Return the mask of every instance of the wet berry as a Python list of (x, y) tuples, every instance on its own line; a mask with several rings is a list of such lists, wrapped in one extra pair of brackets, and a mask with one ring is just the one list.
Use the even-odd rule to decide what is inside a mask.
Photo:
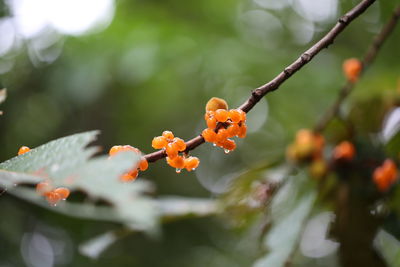
[(174, 138), (173, 141), (173, 143), (176, 149), (181, 152), (182, 151), (186, 150), (186, 144), (183, 139), (179, 138)]
[(225, 149), (226, 154), (227, 153), (234, 150), (236, 148), (236, 144), (233, 140), (229, 139), (227, 139), (223, 141), (219, 144)]
[(191, 156), (185, 159), (184, 160), (184, 169), (185, 167), (187, 171), (191, 171), (197, 168), (200, 162), (198, 158), (197, 157), (193, 157)]
[(166, 153), (168, 156), (168, 157), (172, 159), (178, 156), (178, 150), (176, 146), (172, 143), (169, 143), (166, 148)]
[(162, 136), (166, 138), (169, 143), (174, 137), (174, 134), (170, 131), (164, 131), (162, 134)]
[(184, 158), (182, 156), (178, 156), (176, 157), (171, 159), (170, 157), (165, 158), (167, 159), (167, 163), (172, 167), (177, 169), (181, 169), (184, 168), (185, 162), (184, 163)]
[(219, 122), (226, 122), (228, 120), (229, 116), (229, 112), (227, 110), (223, 109), (219, 109), (215, 111), (215, 119)]
[(217, 136), (217, 135), (213, 129), (208, 128), (204, 130), (203, 129), (202, 135), (205, 140), (205, 141), (213, 143), (216, 142)]
[(154, 137), (152, 141), (152, 147), (155, 149), (161, 149), (166, 147), (168, 143), (167, 139), (165, 138), (167, 137), (161, 136), (157, 136), (159, 137)]
[(57, 188), (53, 191), (56, 193), (60, 195), (61, 200), (63, 200), (67, 199), (70, 194), (70, 190), (68, 188), (60, 187), (61, 188)]
[(50, 192), (49, 192), (45, 195), (46, 199), (49, 204), (54, 206), (62, 199), (60, 195), (60, 194), (57, 193), (53, 191), (52, 191)]

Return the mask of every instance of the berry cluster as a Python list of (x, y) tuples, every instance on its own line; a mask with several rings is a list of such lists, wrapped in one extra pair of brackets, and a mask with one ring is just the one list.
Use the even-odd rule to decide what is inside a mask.
[[(323, 157), (323, 152), (325, 144), (325, 140), (323, 136), (308, 129), (302, 129), (297, 132), (294, 142), (287, 147), (287, 158), (292, 161), (297, 162), (310, 162), (309, 171), (311, 176), (315, 178), (321, 178), (327, 174), (328, 170), (328, 163)], [(343, 141), (334, 147), (332, 155), (333, 162), (339, 164), (351, 162), (355, 156), (356, 152), (354, 145), (348, 141)]]
[[(132, 170), (127, 173), (123, 174), (120, 178), (121, 181), (126, 182), (135, 180), (137, 178), (139, 171), (144, 171), (148, 169), (148, 164), (147, 160), (143, 157), (142, 157), (138, 164), (134, 166)], [(140, 150), (136, 148), (129, 145), (117, 145), (112, 147), (109, 151), (109, 156), (111, 157), (117, 154), (118, 153), (125, 151), (132, 151), (138, 154), (138, 155), (142, 155), (141, 154)]]
[(44, 196), (50, 205), (56, 206), (59, 201), (62, 200), (66, 200), (70, 193), (69, 189), (63, 187), (59, 187), (54, 189), (52, 185), (49, 184), (51, 183), (45, 182), (41, 182), (36, 185), (36, 190), (39, 195)]
[(389, 159), (386, 159), (380, 167), (376, 168), (373, 174), (373, 180), (377, 187), (380, 192), (387, 192), (391, 185), (393, 185), (398, 179), (398, 170), (393, 160)]
[(200, 162), (197, 157), (187, 156), (185, 152), (183, 156), (179, 155), (180, 152), (184, 152), (186, 149), (186, 144), (183, 139), (174, 136), (174, 134), (170, 131), (164, 131), (161, 136), (154, 137), (152, 141), (152, 147), (155, 149), (163, 149), (167, 155), (166, 160), (171, 167), (175, 168), (177, 173), (180, 173), (184, 167), (187, 171), (191, 171), (197, 168)]
[(346, 60), (343, 62), (343, 71), (347, 79), (352, 82), (356, 82), (357, 81), (362, 70), (362, 65), (361, 61), (355, 58), (351, 58)]
[(26, 146), (22, 146), (18, 151), (18, 155), (21, 155), (26, 153), (30, 151), (30, 148)]
[(246, 119), (246, 113), (239, 109), (232, 109), (228, 111), (227, 109), (218, 109), (216, 110), (207, 110), (205, 116), (206, 123), (208, 128), (202, 131), (202, 135), (206, 142), (209, 142), (224, 149), (225, 153), (228, 153), (236, 148), (236, 144), (231, 138), (236, 136), (240, 138), (244, 138), (247, 132)]

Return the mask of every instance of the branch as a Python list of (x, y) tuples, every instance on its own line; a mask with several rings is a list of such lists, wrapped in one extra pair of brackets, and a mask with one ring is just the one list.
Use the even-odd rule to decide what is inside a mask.
[[(384, 25), (382, 29), (375, 37), (372, 43), (365, 54), (362, 63), (362, 69), (359, 77), (364, 74), (365, 70), (372, 64), (381, 48), (383, 44), (393, 31), (400, 17), (400, 5), (394, 11), (389, 21)], [(352, 82), (348, 80), (345, 84), (340, 90), (338, 95), (335, 101), (332, 105), (321, 118), (317, 124), (314, 129), (316, 132), (320, 132), (324, 130), (332, 119), (337, 116), (340, 109), (341, 105), (344, 101), (349, 95), (355, 86), (357, 82)]]
[[(371, 5), (376, 1), (374, 0), (363, 0), (351, 10), (341, 17), (335, 25), (326, 35), (300, 56), (300, 57), (287, 67), (273, 79), (269, 82), (253, 90), (251, 95), (246, 102), (243, 103), (239, 108), (247, 113), (267, 94), (278, 89), (280, 85), (305, 65), (312, 60), (312, 58), (316, 55), (323, 49), (328, 47), (335, 39), (350, 23), (367, 9)], [(190, 151), (205, 142), (205, 141), (201, 135), (200, 135), (186, 142), (187, 147), (186, 152)], [(167, 156), (164, 150), (160, 150), (144, 156), (148, 162), (154, 162)]]

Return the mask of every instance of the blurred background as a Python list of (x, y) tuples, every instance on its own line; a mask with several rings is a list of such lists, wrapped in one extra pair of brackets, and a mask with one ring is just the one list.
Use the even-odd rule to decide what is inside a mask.
[[(270, 80), (329, 30), (339, 17), (359, 1), (318, 0), (228, 0), (224, 1), (130, 0), (1, 0), (0, 6), (0, 87), (7, 88), (8, 98), (0, 107), (5, 112), (0, 118), (0, 162), (15, 156), (20, 145), (35, 147), (59, 137), (99, 128), (101, 134), (95, 144), (102, 147), (105, 154), (112, 145), (129, 144), (138, 148), (144, 153), (152, 153), (151, 139), (170, 129), (175, 135), (187, 140), (199, 134), (205, 126), (203, 118), (205, 102), (213, 96), (222, 97), (233, 107), (237, 107), (249, 97), (251, 90)], [(91, 238), (117, 228), (118, 224), (79, 219), (54, 213), (5, 193), (0, 195), (0, 266), (135, 266), (249, 266), (262, 254), (257, 241), (261, 234), (260, 217), (246, 217), (244, 222), (233, 221), (229, 213), (220, 216), (181, 220), (163, 224), (161, 236), (151, 237), (141, 233), (126, 234), (115, 242), (96, 260), (81, 254), (78, 247)], [(261, 101), (248, 115), (248, 138), (238, 141), (238, 148), (229, 155), (207, 143), (191, 153), (200, 158), (201, 164), (195, 172), (177, 174), (161, 159), (139, 177), (155, 184), (157, 196), (178, 196), (213, 199), (226, 192), (237, 177), (283, 159), (286, 146), (299, 128), (312, 127), (320, 115), (333, 100), (344, 80), (341, 70), (342, 61), (349, 57), (361, 57), (373, 37), (388, 18), (396, 1), (383, 0), (376, 3), (340, 35), (332, 46), (322, 52), (278, 90)], [(371, 95), (398, 90), (400, 34), (398, 30), (392, 36), (350, 101), (360, 101)], [(305, 266), (335, 266), (334, 252), (338, 244), (328, 244), (328, 252), (310, 253), (301, 260)], [(329, 221), (329, 214), (322, 214), (318, 221)], [(319, 257), (332, 257), (320, 264)]]

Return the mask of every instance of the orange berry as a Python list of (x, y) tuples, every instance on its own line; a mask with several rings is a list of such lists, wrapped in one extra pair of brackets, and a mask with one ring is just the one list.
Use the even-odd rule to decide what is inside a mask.
[(350, 161), (354, 158), (355, 154), (355, 148), (353, 144), (347, 141), (344, 141), (335, 147), (335, 148), (333, 152), (333, 158), (336, 160), (341, 160)]
[(240, 111), (236, 109), (231, 109), (229, 112), (229, 116), (230, 120), (234, 123), (239, 123), (241, 121), (242, 117), (242, 115)]
[(219, 109), (223, 109), (227, 110), (228, 109), (228, 105), (227, 103), (224, 99), (216, 97), (213, 97), (207, 102), (206, 107), (206, 111), (215, 111)]
[(236, 110), (239, 112), (240, 116), (240, 121), (245, 122), (246, 120), (246, 116), (247, 118), (246, 112), (242, 111), (244, 110), (238, 109)]
[(391, 184), (395, 182), (397, 180), (397, 176), (398, 172), (397, 168), (393, 160), (389, 159), (386, 159), (384, 162), (382, 167), (384, 172), (385, 172), (386, 178)]
[(162, 136), (166, 138), (168, 142), (169, 141), (172, 140), (174, 138), (174, 134), (170, 131), (164, 131), (162, 134)]
[(185, 167), (187, 171), (191, 171), (197, 168), (200, 162), (198, 158), (197, 157), (193, 157), (191, 156), (187, 158), (184, 161), (184, 169)]
[(206, 128), (208, 129), (203, 130), (201, 135), (202, 135), (206, 142), (210, 142), (212, 143), (216, 142), (217, 136), (217, 135), (214, 130), (210, 129), (211, 128)]
[(385, 192), (389, 189), (390, 185), (390, 183), (388, 179), (386, 179), (386, 177), (384, 169), (381, 167), (377, 167), (379, 168), (376, 168), (373, 174), (373, 180), (377, 187), (380, 192)]
[(166, 148), (166, 153), (168, 156), (168, 157), (172, 159), (178, 156), (178, 151), (176, 147), (173, 143), (169, 143)]
[(70, 194), (70, 190), (67, 188), (61, 187), (56, 189), (53, 191), (61, 196), (59, 197), (63, 200), (67, 199)]
[(37, 193), (43, 196), (50, 192), (51, 190), (52, 192), (52, 186), (47, 182), (41, 182), (36, 185), (36, 189)]
[(233, 137), (239, 134), (240, 130), (240, 128), (238, 124), (232, 124), (227, 128), (228, 134), (228, 138)]
[(172, 159), (168, 157), (165, 159), (167, 159), (167, 163), (172, 167), (177, 169), (181, 169), (184, 168), (185, 165), (184, 158), (180, 156), (178, 156)]
[(295, 140), (296, 144), (300, 145), (305, 144), (309, 144), (313, 143), (314, 139), (314, 135), (312, 131), (308, 129), (300, 129), (296, 134), (296, 138)]
[(179, 138), (174, 138), (173, 141), (174, 146), (175, 146), (178, 151), (184, 151), (186, 148), (186, 144), (183, 139)]
[(161, 149), (166, 147), (168, 143), (167, 139), (163, 136), (157, 136), (159, 137), (154, 137), (152, 141), (152, 147), (155, 149)]
[(217, 122), (216, 118), (212, 117), (208, 118), (207, 117), (206, 123), (208, 128), (213, 129), (215, 129), (217, 124)]
[(215, 113), (215, 117), (218, 122), (226, 122), (229, 117), (229, 112), (227, 110), (223, 109), (217, 109)]
[(144, 171), (147, 170), (149, 165), (147, 160), (146, 159), (142, 157), (141, 162), (140, 160), (139, 167), (140, 171)]
[(216, 137), (216, 141), (218, 142), (222, 142), (228, 138), (228, 131), (224, 128), (220, 128), (222, 129), (219, 129)]
[(343, 71), (345, 75), (345, 76), (349, 81), (354, 82), (357, 80), (362, 70), (362, 66), (363, 68), (361, 61), (355, 58), (351, 58), (346, 60), (343, 62)]
[(133, 170), (120, 176), (120, 180), (123, 182), (127, 182), (132, 181), (136, 179), (138, 175), (138, 170), (136, 169), (134, 170)]
[(25, 153), (30, 151), (30, 148), (26, 146), (22, 146), (18, 151), (18, 155), (21, 155)]
[(46, 199), (49, 204), (55, 206), (61, 199), (61, 198), (60, 194), (57, 193), (53, 191), (51, 191), (46, 194)]
[(243, 123), (242, 124), (239, 129), (239, 131), (237, 135), (240, 138), (245, 138), (247, 134), (247, 125)]
[(227, 139), (222, 142), (221, 141), (221, 146), (224, 148), (226, 153), (230, 152), (228, 151), (232, 151), (236, 148), (236, 144), (233, 140)]

